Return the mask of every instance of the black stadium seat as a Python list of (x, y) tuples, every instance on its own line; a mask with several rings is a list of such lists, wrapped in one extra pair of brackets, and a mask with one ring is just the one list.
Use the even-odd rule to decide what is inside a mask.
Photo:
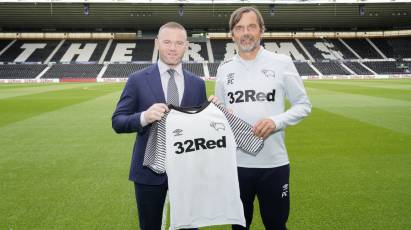
[(371, 62), (363, 62), (363, 64), (364, 64), (374, 71), (379, 74), (400, 74), (409, 73), (409, 62), (402, 66), (398, 63), (394, 61), (375, 61)]
[(0, 40), (0, 51), (1, 51), (9, 44), (11, 44), (9, 43), (13, 40), (9, 40), (5, 39), (6, 40)]
[(360, 75), (372, 75), (373, 73), (360, 64), (361, 63), (355, 62), (344, 62), (345, 65), (357, 74)]
[(370, 59), (380, 59), (384, 58), (364, 39), (343, 39), (343, 41), (347, 44), (363, 59), (367, 58)]
[(308, 63), (304, 62), (294, 62), (296, 68), (298, 72), (301, 76), (314, 76), (318, 75), (309, 65)]
[(109, 64), (103, 76), (103, 78), (125, 78), (129, 76), (131, 74), (142, 69), (147, 67), (151, 65), (150, 63), (142, 64), (144, 63), (140, 64), (128, 63), (130, 64)]
[(100, 71), (103, 66), (102, 64), (54, 64), (41, 78), (47, 79), (60, 78), (96, 78)]
[(8, 65), (0, 65), (0, 79), (32, 79), (34, 78), (43, 71), (46, 67), (46, 65), (34, 64), (10, 64)]
[[(58, 63), (63, 62), (98, 62), (105, 48), (108, 41), (109, 40), (66, 40), (50, 61)], [(67, 52), (70, 48), (75, 47), (77, 47), (78, 45), (78, 49), (84, 49), (88, 47), (91, 48), (92, 52), (90, 53), (83, 51), (82, 52), (86, 54), (87, 57), (86, 60), (82, 60), (79, 54), (75, 54), (74, 56), (68, 55), (70, 56), (69, 60), (64, 59), (66, 54), (67, 56)]]
[[(71, 78), (96, 78), (104, 66), (106, 66), (102, 78), (126, 78), (132, 73), (151, 65), (154, 49), (154, 38), (149, 38), (133, 40), (113, 40), (105, 53), (109, 40), (65, 40), (62, 44), (62, 40), (17, 40), (8, 47), (12, 40), (0, 40), (0, 50), (4, 52), (0, 56), (1, 73), (0, 79), (33, 79), (46, 68), (46, 63), (51, 66), (41, 78), (46, 79)], [(358, 39), (350, 38), (339, 39), (319, 38), (304, 39), (284, 38), (264, 38), (261, 45), (269, 51), (288, 55), (293, 59), (297, 70), (301, 76), (315, 76), (319, 74), (311, 67), (313, 66), (324, 75), (362, 75), (385, 74), (409, 74), (409, 60), (411, 53), (411, 37), (396, 37), (392, 38), (369, 38), (373, 45), (363, 38)], [(190, 71), (199, 76), (205, 76), (204, 67), (208, 68), (209, 77), (215, 77), (220, 63), (226, 59), (230, 59), (236, 52), (236, 46), (230, 38), (216, 39), (210, 39), (211, 46), (214, 59), (214, 63), (209, 63), (206, 42), (194, 37), (189, 47), (190, 55), (185, 55), (183, 66)], [(375, 48), (375, 46), (389, 59), (384, 60)], [(356, 55), (352, 51), (363, 57), (358, 60)], [(309, 59), (310, 54), (315, 61)], [(45, 61), (51, 58), (50, 63)], [(59, 44), (63, 45), (57, 50)], [(207, 62), (205, 67), (203, 62)]]
[(411, 58), (411, 38), (407, 37), (401, 37), (397, 38), (376, 38), (372, 39), (373, 43), (385, 54), (387, 58), (393, 58), (398, 59), (407, 58)]
[[(58, 40), (18, 40), (10, 47), (0, 56), (0, 62), (38, 62), (43, 63), (58, 45), (60, 41)], [(25, 50), (30, 50), (31, 47), (32, 51), (30, 54), (24, 55)], [(19, 57), (19, 59), (15, 59)]]
[[(129, 57), (130, 61), (147, 61), (151, 62), (153, 54), (154, 44), (154, 40), (150, 39), (141, 39), (139, 40), (125, 41), (123, 40), (119, 41), (115, 40), (112, 42), (107, 54), (105, 58), (105, 61), (112, 61), (110, 60), (117, 61), (113, 57), (114, 52), (116, 49), (118, 45), (122, 45), (126, 47), (131, 47), (126, 49), (128, 52), (125, 56)], [(133, 46), (134, 46), (134, 48), (130, 48)], [(130, 51), (131, 54), (129, 54)]]
[(219, 68), (220, 63), (208, 63), (207, 66), (208, 64), (209, 73), (210, 77), (216, 77), (218, 66)]
[(313, 65), (324, 75), (350, 75), (350, 73), (339, 64), (340, 63), (334, 62), (313, 62)]
[(184, 68), (198, 76), (203, 77), (204, 77), (204, 73), (203, 64), (201, 63), (183, 63), (183, 68)]

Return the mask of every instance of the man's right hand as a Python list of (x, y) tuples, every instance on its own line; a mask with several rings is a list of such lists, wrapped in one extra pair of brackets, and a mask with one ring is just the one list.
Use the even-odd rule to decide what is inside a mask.
[(169, 109), (167, 105), (163, 103), (157, 103), (155, 104), (154, 104), (144, 112), (144, 118), (147, 123), (152, 123), (156, 121), (161, 120), (165, 113), (169, 111)]

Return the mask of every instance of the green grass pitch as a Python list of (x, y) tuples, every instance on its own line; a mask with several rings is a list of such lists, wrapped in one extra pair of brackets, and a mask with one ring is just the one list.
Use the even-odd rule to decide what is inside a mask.
[[(0, 85), (0, 229), (10, 230), (31, 229), (120, 229), (137, 229), (138, 224), (133, 185), (127, 180), (132, 149), (135, 134), (116, 135), (111, 128), (111, 116), (124, 84), (89, 84), (42, 84)], [(288, 225), (290, 230), (318, 230), (411, 229), (411, 80), (389, 80), (347, 81), (304, 81), (313, 107), (311, 115), (297, 126), (287, 128), (286, 140), (291, 162), (291, 212)], [(264, 230), (257, 206), (252, 229)], [(214, 82), (207, 82), (208, 95), (213, 93)], [(230, 229), (229, 225), (202, 229)]]

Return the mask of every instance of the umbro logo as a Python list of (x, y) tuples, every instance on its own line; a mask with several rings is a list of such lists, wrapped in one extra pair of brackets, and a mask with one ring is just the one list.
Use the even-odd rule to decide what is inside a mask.
[(181, 136), (183, 131), (184, 130), (179, 129), (175, 129), (173, 132), (174, 136)]
[(225, 127), (224, 123), (215, 122), (211, 121), (213, 122), (210, 122), (210, 126), (212, 127), (217, 131), (221, 130), (225, 131)]

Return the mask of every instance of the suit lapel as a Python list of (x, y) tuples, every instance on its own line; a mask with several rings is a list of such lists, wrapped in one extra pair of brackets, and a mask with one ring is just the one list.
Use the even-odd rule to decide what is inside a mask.
[(164, 103), (166, 102), (165, 99), (164, 93), (162, 87), (159, 70), (157, 64), (153, 64), (152, 67), (147, 70), (146, 75), (148, 75), (146, 79), (147, 79), (148, 85), (156, 99), (157, 102)]

